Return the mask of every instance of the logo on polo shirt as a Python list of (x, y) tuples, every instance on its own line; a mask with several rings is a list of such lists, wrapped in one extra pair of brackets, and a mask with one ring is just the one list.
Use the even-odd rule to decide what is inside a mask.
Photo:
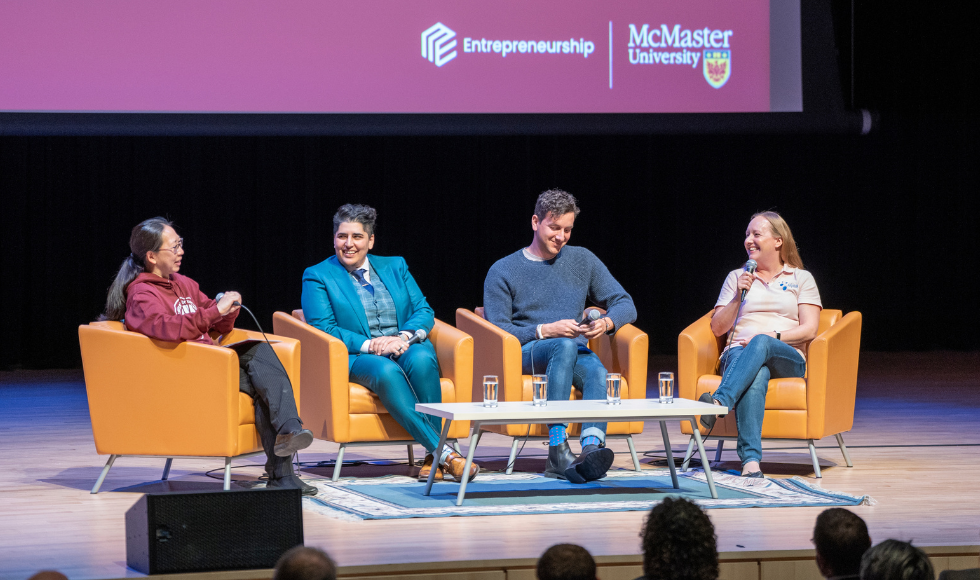
[(179, 297), (175, 302), (173, 307), (176, 314), (181, 315), (190, 314), (196, 312), (197, 308), (193, 301), (189, 298), (185, 297)]
[(795, 282), (780, 281), (778, 284), (780, 288), (784, 291), (793, 290), (798, 289), (799, 285)]

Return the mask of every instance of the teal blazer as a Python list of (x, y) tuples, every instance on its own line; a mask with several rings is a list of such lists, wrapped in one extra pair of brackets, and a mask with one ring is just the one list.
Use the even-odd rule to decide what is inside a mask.
[[(352, 364), (364, 341), (371, 338), (366, 314), (348, 273), (334, 255), (322, 262), (305, 270), (303, 277), (301, 304), (307, 323), (343, 341), (350, 352), (349, 364)], [(375, 274), (379, 276), (393, 299), (399, 329), (414, 333), (418, 328), (430, 333), (434, 325), (434, 313), (409, 271), (404, 258), (369, 255), (369, 259)]]

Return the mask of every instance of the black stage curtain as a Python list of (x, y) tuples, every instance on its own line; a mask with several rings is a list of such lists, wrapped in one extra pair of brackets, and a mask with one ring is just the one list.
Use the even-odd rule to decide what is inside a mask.
[(582, 209), (571, 243), (592, 249), (634, 297), (639, 313), (638, 326), (650, 334), (653, 353), (675, 353), (677, 333), (712, 307), (725, 274), (745, 261), (742, 238), (750, 214), (772, 208), (787, 217), (827, 307), (863, 311), (865, 350), (977, 349), (980, 341), (970, 318), (977, 286), (977, 117), (966, 55), (973, 18), (931, 15), (894, 5), (857, 9), (855, 105), (881, 111), (882, 128), (871, 136), (807, 135), (500, 137), (8, 137), (0, 139), (0, 256), (2, 320), (0, 327), (0, 369), (78, 366), (77, 326), (98, 316), (114, 272), (126, 255), (129, 230), (142, 219), (163, 214), (176, 222), (187, 243), (182, 272), (198, 280), (207, 294), (236, 288), (270, 331), (272, 311), (299, 308), (301, 271), (331, 255), (331, 216), (342, 202), (368, 203), (380, 210), (375, 254), (404, 256), (439, 318), (453, 323), (455, 308), (480, 305), (485, 272), (495, 260), (528, 244), (534, 197), (545, 188), (562, 187), (579, 197)]

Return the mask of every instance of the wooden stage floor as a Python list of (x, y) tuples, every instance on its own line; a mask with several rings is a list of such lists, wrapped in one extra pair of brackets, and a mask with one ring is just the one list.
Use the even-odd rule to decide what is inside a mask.
[[(88, 494), (106, 459), (95, 452), (81, 371), (20, 371), (0, 373), (0, 578), (21, 579), (40, 569), (58, 569), (74, 580), (141, 576), (125, 566), (124, 512), (145, 492), (171, 489), (221, 490), (221, 480), (206, 477), (203, 472), (220, 467), (220, 460), (175, 460), (169, 483), (158, 483), (164, 460), (122, 458), (117, 461), (98, 496)], [(873, 541), (899, 537), (921, 546), (975, 546), (980, 535), (980, 353), (867, 353), (862, 355), (855, 426), (845, 437), (855, 466), (847, 469), (832, 437), (817, 444), (824, 478), (814, 481), (831, 490), (874, 497), (877, 505), (852, 508), (868, 522)], [(643, 512), (479, 517), (348, 522), (304, 512), (306, 543), (326, 549), (347, 572), (393, 569), (382, 565), (443, 566), (452, 571), (455, 562), (510, 560), (530, 563), (549, 546), (563, 541), (582, 544), (603, 562), (637, 561)], [(821, 508), (709, 509), (717, 531), (719, 551), (730, 556), (737, 553), (809, 550), (812, 525)], [(806, 444), (766, 442), (763, 469), (769, 477), (813, 476)], [(483, 466), (500, 469), (508, 451), (509, 441), (492, 434), (481, 442), (479, 457)], [(347, 459), (389, 459), (406, 462), (405, 448), (391, 446), (349, 451)], [(542, 471), (547, 448), (529, 442), (517, 469)], [(658, 427), (649, 425), (638, 439), (637, 450), (663, 457)], [(317, 440), (300, 458), (304, 463), (333, 459), (337, 445)], [(251, 481), (262, 473), (254, 458), (240, 459), (232, 477)], [(407, 472), (408, 466), (368, 466), (344, 468), (344, 475)], [(650, 374), (676, 366), (673, 357), (652, 357)], [(616, 466), (631, 465), (624, 440), (610, 443), (617, 452)], [(682, 453), (687, 441), (673, 424), (670, 432), (675, 453)], [(734, 452), (725, 451), (724, 462), (736, 468)], [(327, 468), (316, 468), (316, 475), (329, 476)]]

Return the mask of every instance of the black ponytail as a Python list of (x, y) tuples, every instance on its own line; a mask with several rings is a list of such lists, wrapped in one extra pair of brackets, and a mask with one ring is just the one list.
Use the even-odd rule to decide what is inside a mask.
[(133, 228), (129, 242), (131, 254), (124, 259), (109, 290), (105, 310), (98, 320), (121, 320), (125, 317), (128, 285), (141, 273), (146, 271), (145, 258), (147, 251), (159, 251), (163, 238), (163, 234), (166, 227), (172, 227), (172, 223), (164, 218), (156, 217), (144, 221)]

